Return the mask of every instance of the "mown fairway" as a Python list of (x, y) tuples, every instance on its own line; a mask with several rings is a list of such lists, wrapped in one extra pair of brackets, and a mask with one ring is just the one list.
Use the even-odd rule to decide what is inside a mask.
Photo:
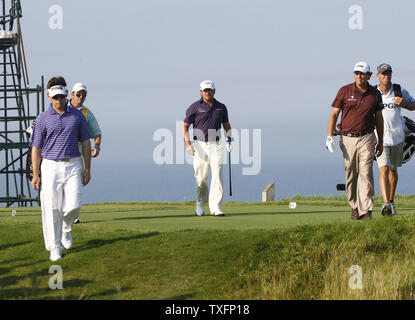
[[(116, 203), (85, 205), (81, 213), (81, 223), (73, 226), (74, 248), (65, 252), (63, 259), (56, 262), (49, 261), (49, 254), (44, 248), (40, 212), (40, 208), (16, 208), (17, 216), (11, 217), (11, 208), (0, 208), (0, 299), (414, 299), (415, 269), (413, 262), (415, 249), (415, 196), (397, 197), (399, 216), (387, 219), (379, 215), (381, 199), (377, 199), (372, 221), (350, 221), (350, 212), (344, 197), (322, 198), (296, 198), (267, 204), (229, 203), (224, 205), (225, 217), (213, 217), (208, 214), (203, 217), (193, 216), (194, 203)], [(49, 279), (54, 275), (48, 273), (51, 265), (59, 265), (63, 271), (63, 290), (49, 290)], [(348, 270), (356, 264), (362, 271), (362, 289), (350, 290), (349, 283), (352, 276)], [(297, 201), (297, 209), (288, 209), (288, 201)]]

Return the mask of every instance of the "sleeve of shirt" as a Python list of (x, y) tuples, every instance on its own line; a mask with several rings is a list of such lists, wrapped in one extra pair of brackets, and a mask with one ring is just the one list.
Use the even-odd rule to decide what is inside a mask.
[(82, 113), (80, 113), (80, 125), (79, 136), (78, 140), (81, 141), (89, 140), (91, 138), (89, 132), (88, 124), (87, 121)]
[(101, 134), (101, 131), (98, 123), (93, 113), (89, 110), (88, 112), (87, 119), (89, 130), (90, 136), (93, 138), (98, 135)]
[(402, 88), (402, 94), (403, 98), (406, 103), (411, 103), (415, 102), (415, 100), (406, 89)]
[(344, 97), (343, 88), (341, 88), (338, 92), (332, 104), (332, 107), (335, 108), (342, 108), (343, 106)]
[(192, 106), (191, 106), (187, 109), (185, 119), (184, 118), (184, 123), (193, 124), (195, 124), (194, 123), (196, 112), (194, 111), (198, 110)]
[(228, 111), (225, 105), (224, 108), (225, 111), (223, 115), (222, 123), (224, 123), (229, 122), (228, 115)]
[(33, 132), (31, 138), (30, 146), (35, 147), (41, 148), (43, 147), (46, 135), (44, 122), (42, 117), (38, 116), (35, 121), (35, 123), (33, 127)]

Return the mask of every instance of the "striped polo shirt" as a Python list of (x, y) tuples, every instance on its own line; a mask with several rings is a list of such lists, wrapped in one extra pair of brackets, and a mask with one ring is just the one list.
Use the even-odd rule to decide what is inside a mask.
[(80, 153), (78, 147), (78, 141), (82, 141), (89, 140), (90, 138), (87, 121), (81, 111), (67, 106), (65, 110), (61, 115), (56, 112), (50, 104), (49, 109), (42, 113), (36, 118), (30, 146), (41, 148), (41, 156), (46, 159), (53, 160), (67, 159), (79, 157)]

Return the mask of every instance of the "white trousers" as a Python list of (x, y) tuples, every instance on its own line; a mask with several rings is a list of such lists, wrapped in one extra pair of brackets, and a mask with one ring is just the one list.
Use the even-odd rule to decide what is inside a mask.
[(82, 175), (83, 167), (81, 158), (77, 157), (66, 162), (43, 159), (41, 167), (41, 182), (40, 197), (42, 213), (42, 221), (44, 238), (46, 250), (51, 250), (52, 248), (61, 246), (62, 232), (71, 232), (73, 221), (78, 217), (82, 205), (81, 200)]
[[(196, 201), (196, 206), (202, 206), (206, 203), (209, 203), (210, 214), (214, 214), (218, 211), (222, 211), (223, 189), (223, 180), (222, 176), (223, 160), (223, 146), (216, 142), (207, 142), (195, 141), (193, 145), (195, 150), (195, 154), (193, 160), (194, 174), (196, 181), (196, 192), (197, 196)], [(210, 193), (206, 181), (209, 174), (209, 169), (211, 169), (211, 178)]]

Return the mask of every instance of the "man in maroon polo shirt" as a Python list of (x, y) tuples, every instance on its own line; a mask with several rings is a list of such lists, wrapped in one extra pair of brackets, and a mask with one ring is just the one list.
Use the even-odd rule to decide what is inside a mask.
[[(373, 166), (374, 155), (381, 156), (383, 149), (383, 128), (382, 105), (382, 98), (378, 90), (367, 83), (371, 76), (370, 67), (366, 62), (358, 62), (354, 68), (355, 82), (342, 87), (338, 92), (336, 97), (332, 104), (332, 110), (329, 118), (328, 127), (328, 134), (326, 142), (326, 147), (330, 152), (334, 152), (335, 142), (333, 138), (333, 133), (338, 117), (341, 112), (341, 117), (340, 140), (339, 145), (343, 153), (345, 171), (346, 173), (346, 191), (349, 204), (352, 210), (352, 220), (362, 220), (371, 219), (374, 199), (374, 189)], [(377, 139), (374, 132), (375, 127), (377, 132)]]

